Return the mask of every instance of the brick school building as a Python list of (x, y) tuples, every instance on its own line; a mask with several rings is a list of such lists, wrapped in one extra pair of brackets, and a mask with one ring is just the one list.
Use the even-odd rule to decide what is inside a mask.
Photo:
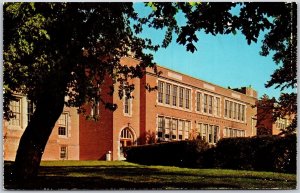
[[(228, 89), (175, 71), (158, 65), (158, 70), (163, 73), (159, 76), (155, 75), (150, 68), (142, 79), (134, 79), (129, 82), (135, 84), (135, 90), (131, 93), (132, 99), (125, 96), (120, 100), (117, 91), (112, 95), (105, 96), (105, 100), (117, 104), (118, 108), (114, 112), (107, 109), (101, 104), (94, 108), (87, 108), (87, 112), (92, 114), (96, 113), (100, 115), (99, 121), (86, 120), (85, 116), (77, 113), (77, 109), (66, 107), (51, 134), (42, 159), (47, 160), (124, 160), (123, 147), (164, 141), (183, 140), (199, 137), (214, 145), (220, 138), (233, 137), (246, 137), (256, 135), (256, 119), (257, 109), (253, 106), (257, 100), (257, 92), (251, 88), (245, 87), (237, 89)], [(3, 134), (4, 160), (14, 160), (19, 140), (33, 113), (34, 105), (24, 96), (18, 96), (18, 101), (11, 102), (11, 108), (16, 116), (8, 122), (3, 120)], [(136, 65), (139, 61), (133, 58), (127, 57), (120, 62), (125, 65)], [(101, 89), (102, 93), (107, 93), (113, 81), (107, 78)], [(146, 84), (157, 87), (156, 91), (148, 92), (145, 88)]]

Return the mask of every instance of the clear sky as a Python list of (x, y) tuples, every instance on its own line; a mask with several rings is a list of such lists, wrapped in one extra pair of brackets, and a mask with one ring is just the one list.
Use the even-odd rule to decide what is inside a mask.
[[(259, 55), (261, 48), (261, 41), (264, 35), (260, 35), (258, 42), (248, 45), (244, 36), (239, 32), (235, 35), (220, 35), (214, 36), (200, 32), (197, 34), (199, 40), (196, 45), (197, 50), (193, 53), (187, 52), (185, 47), (176, 43), (176, 36), (174, 37), (172, 42), (166, 49), (160, 48), (157, 52), (153, 53), (155, 62), (160, 65), (205, 81), (225, 87), (238, 88), (236, 87), (250, 86), (258, 92), (258, 96), (260, 97), (264, 94), (278, 98), (280, 94), (280, 89), (269, 88), (265, 88), (265, 83), (269, 80), (271, 75), (278, 66), (275, 63), (272, 59), (272, 55), (266, 57)], [(164, 32), (160, 30), (148, 29), (147, 27), (140, 36), (150, 38), (156, 43), (161, 43), (164, 37)], [(135, 3), (135, 7), (140, 16), (144, 15), (148, 12), (142, 3)], [(179, 23), (184, 23), (184, 18), (178, 16)]]

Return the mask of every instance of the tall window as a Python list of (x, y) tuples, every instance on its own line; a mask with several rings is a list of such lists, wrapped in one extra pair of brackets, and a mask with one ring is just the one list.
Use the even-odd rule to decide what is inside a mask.
[(158, 117), (158, 134), (157, 132), (158, 138), (163, 138), (164, 128), (164, 126), (163, 117)]
[(186, 93), (185, 98), (186, 102), (185, 100), (186, 109), (190, 109), (190, 100), (191, 90), (190, 89), (186, 89)]
[(32, 118), (34, 110), (35, 110), (35, 106), (33, 102), (29, 100), (27, 102), (27, 116), (28, 124)]
[(208, 132), (208, 141), (209, 143), (213, 143), (213, 126), (211, 125), (209, 125)]
[(225, 100), (225, 105), (224, 116), (227, 117), (228, 117), (228, 102), (230, 101)]
[(162, 81), (158, 81), (158, 101), (159, 103), (163, 103), (163, 97), (164, 83)]
[(166, 86), (166, 93), (165, 102), (166, 104), (170, 104), (171, 89), (171, 84), (167, 83)]
[(220, 116), (220, 98), (217, 97), (216, 100), (216, 115), (219, 116)]
[(237, 111), (238, 116), (238, 120), (241, 120), (241, 104), (238, 104), (238, 113)]
[(200, 112), (201, 106), (201, 93), (197, 92), (196, 99), (196, 111)]
[(200, 136), (201, 138), (202, 124), (203, 123), (198, 123), (197, 126), (197, 136)]
[(177, 131), (178, 127), (177, 129), (178, 125), (178, 120), (176, 119), (172, 119), (172, 139), (175, 140), (177, 139), (177, 135), (178, 135)]
[(208, 113), (211, 114), (213, 113), (213, 96), (210, 96), (209, 94), (208, 99)]
[(206, 94), (204, 94), (203, 103), (204, 103), (203, 106), (203, 112), (206, 113), (208, 112), (208, 95)]
[(208, 128), (208, 124), (204, 124), (203, 126), (205, 127), (202, 128), (201, 135), (203, 140), (207, 142), (207, 136)]
[(172, 102), (173, 106), (177, 106), (177, 90), (178, 86), (173, 85), (173, 98), (172, 96), (173, 100), (173, 104)]
[(245, 119), (245, 106), (243, 104), (242, 106), (241, 109), (242, 107), (242, 112), (241, 121), (244, 121)]
[(237, 103), (234, 103), (233, 106), (233, 117), (231, 118), (236, 119), (236, 113)]
[(61, 146), (60, 149), (60, 159), (67, 159), (67, 146)]
[(91, 108), (91, 116), (95, 116), (99, 115), (100, 111), (99, 113), (99, 102), (94, 99), (94, 101)]
[(68, 114), (66, 113), (62, 113), (58, 120), (58, 135), (61, 136), (67, 136), (67, 132), (68, 120)]
[(233, 104), (230, 100), (229, 105), (229, 118), (232, 118), (232, 114)]
[(172, 126), (172, 122), (170, 118), (165, 118), (165, 136), (164, 136), (166, 140), (170, 139), (170, 131)]
[(14, 117), (10, 118), (9, 125), (17, 126), (21, 126), (21, 100), (22, 99), (18, 98), (17, 101), (11, 101), (10, 104), (10, 108), (13, 113), (13, 116)]
[(179, 107), (183, 107), (183, 101), (184, 93), (184, 89), (185, 88), (181, 87), (179, 89)]
[(219, 126), (214, 126), (214, 136), (213, 140), (214, 138), (213, 143), (217, 143), (219, 136)]
[(132, 98), (131, 98), (126, 95), (124, 97), (124, 114), (129, 115), (131, 115), (131, 108), (132, 102)]
[(184, 137), (184, 139), (189, 139), (189, 132), (191, 128), (191, 122), (189, 121), (185, 121)]
[(183, 135), (184, 125), (184, 121), (182, 120), (178, 120), (178, 139), (181, 140), (183, 139)]

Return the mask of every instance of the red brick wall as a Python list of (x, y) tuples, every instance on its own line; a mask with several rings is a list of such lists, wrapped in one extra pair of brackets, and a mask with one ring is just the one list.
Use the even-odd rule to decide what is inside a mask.
[[(67, 155), (67, 159), (72, 160), (79, 160), (79, 136), (78, 125), (79, 123), (77, 111), (75, 108), (70, 108), (64, 107), (64, 113), (68, 113), (69, 116), (68, 121), (68, 126), (69, 130), (68, 133), (68, 137), (63, 138), (58, 136), (58, 125), (56, 124), (52, 131), (47, 144), (43, 155), (42, 160), (60, 160), (60, 145), (64, 145), (68, 147)], [(20, 127), (9, 126), (7, 121), (3, 121), (3, 131), (4, 139), (3, 143), (4, 151), (4, 160), (15, 160), (16, 152), (19, 145), (19, 142), (27, 124), (25, 123)], [(26, 103), (25, 105), (26, 99), (24, 98), (22, 105), (23, 108), (22, 115), (23, 120), (27, 115), (25, 111)]]
[[(85, 116), (81, 114), (79, 120), (79, 132), (80, 160), (106, 160), (106, 154), (108, 151), (112, 151), (113, 143), (112, 139), (113, 135), (113, 113), (110, 109), (105, 109), (105, 106), (101, 103), (99, 104), (100, 110), (100, 117), (98, 121), (91, 120), (87, 120)], [(103, 97), (104, 101), (108, 102), (112, 102), (112, 96), (105, 94), (110, 91), (109, 86), (112, 85), (112, 80), (108, 77), (106, 77), (102, 89)], [(91, 111), (90, 107), (86, 105), (87, 113)]]
[[(115, 86), (115, 91), (113, 99), (114, 99), (114, 103), (116, 103), (118, 107), (116, 111), (114, 111), (113, 116), (113, 159), (115, 160), (119, 159), (120, 151), (120, 135), (123, 128), (129, 127), (130, 130), (134, 136), (135, 145), (136, 144), (140, 144), (140, 98), (141, 100), (140, 93), (140, 79), (136, 78), (135, 79), (129, 80), (129, 84), (134, 84), (135, 88), (133, 92), (132, 93), (133, 98), (132, 99), (131, 115), (128, 116), (124, 114), (124, 99), (120, 99), (117, 91), (118, 85)], [(124, 58), (121, 60), (122, 64), (129, 66), (133, 66), (137, 64), (138, 62), (137, 60), (130, 58)]]

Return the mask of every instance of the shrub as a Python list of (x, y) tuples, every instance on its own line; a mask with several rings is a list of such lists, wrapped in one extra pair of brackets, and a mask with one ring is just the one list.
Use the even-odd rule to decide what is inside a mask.
[(224, 168), (231, 169), (254, 170), (281, 172), (290, 173), (296, 173), (296, 134), (283, 137), (277, 136), (260, 136), (244, 138), (226, 138), (222, 139), (217, 143), (216, 147), (209, 148), (209, 144), (199, 139), (188, 141), (165, 142), (163, 143), (139, 146), (132, 146), (125, 149), (127, 161), (149, 165), (165, 165), (186, 167), (209, 168)]
[(165, 142), (156, 144), (137, 146), (133, 146), (125, 148), (125, 152), (127, 161), (132, 162), (149, 165), (169, 165), (185, 167), (194, 167), (200, 163), (202, 163), (203, 156), (201, 154), (209, 148), (208, 143), (198, 139), (196, 140), (190, 140), (169, 142)]
[(213, 163), (214, 167), (233, 169), (258, 170), (282, 172), (296, 173), (296, 138), (295, 134), (290, 136), (283, 137), (277, 136), (258, 136), (250, 138), (226, 138), (219, 141), (214, 149), (214, 154)]

